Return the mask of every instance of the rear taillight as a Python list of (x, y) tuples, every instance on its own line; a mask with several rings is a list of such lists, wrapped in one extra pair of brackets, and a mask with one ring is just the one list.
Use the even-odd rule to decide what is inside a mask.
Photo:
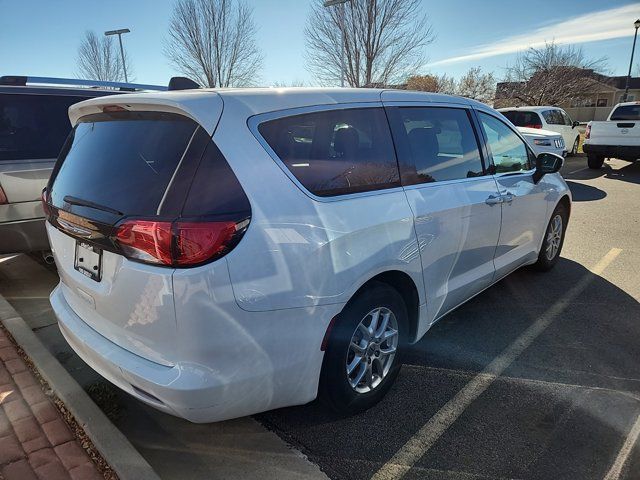
[(540, 123), (533, 123), (535, 124), (530, 124), (524, 125), (524, 127), (529, 128), (542, 129), (542, 124)]
[(129, 220), (120, 225), (116, 232), (115, 239), (124, 252), (126, 256), (149, 263), (155, 263), (169, 265), (173, 264), (172, 257), (172, 243), (171, 222), (148, 221), (138, 220)]
[(589, 139), (590, 137), (591, 128), (591, 124), (589, 124), (586, 126), (585, 135), (585, 139)]
[(173, 222), (140, 220), (127, 220), (118, 227), (114, 240), (127, 257), (147, 263), (178, 267), (198, 265), (219, 258), (228, 252), (237, 242), (248, 225), (248, 220), (241, 222), (228, 221), (218, 222), (185, 222), (177, 221)]
[(0, 205), (3, 205), (8, 203), (8, 200), (4, 191), (0, 185)]

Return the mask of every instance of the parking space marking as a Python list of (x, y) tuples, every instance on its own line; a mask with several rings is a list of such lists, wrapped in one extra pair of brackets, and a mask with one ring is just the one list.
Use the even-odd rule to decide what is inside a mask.
[(605, 475), (604, 480), (619, 480), (623, 468), (628, 458), (631, 453), (640, 433), (640, 415), (639, 415), (629, 432), (625, 441), (614, 462), (606, 476)]
[[(471, 403), (477, 399), (533, 342), (571, 302), (577, 298), (594, 278), (588, 274), (572, 287), (565, 296), (557, 301), (550, 307), (510, 345), (483, 370), (473, 378), (451, 399), (422, 426), (373, 476), (371, 480), (389, 480), (402, 478), (412, 467), (429, 450), (448, 428), (452, 425)], [(623, 250), (613, 247), (590, 271), (596, 275), (600, 275)]]
[(590, 167), (584, 167), (570, 172), (568, 172), (568, 175), (574, 174), (579, 172), (582, 171), (586, 170)]

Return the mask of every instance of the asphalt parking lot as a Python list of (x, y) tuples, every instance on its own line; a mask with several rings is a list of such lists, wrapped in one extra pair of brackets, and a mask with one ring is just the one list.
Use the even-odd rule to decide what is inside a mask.
[[(587, 170), (585, 157), (568, 158), (563, 171), (575, 198), (561, 260), (553, 271), (543, 274), (526, 269), (516, 272), (440, 321), (409, 353), (394, 389), (378, 406), (356, 417), (340, 418), (316, 403), (259, 414), (254, 418), (303, 453), (332, 479), (564, 479), (640, 479), (640, 222), (640, 164), (611, 160), (599, 172)], [(77, 380), (88, 388), (154, 468), (165, 478), (259, 478), (264, 471), (258, 468), (243, 476), (234, 464), (266, 458), (283, 479), (315, 475), (303, 469), (250, 418), (210, 425), (193, 425), (155, 411), (107, 386), (67, 348), (48, 309), (47, 293), (56, 282), (55, 272), (23, 256), (0, 263), (0, 291), (18, 310)]]

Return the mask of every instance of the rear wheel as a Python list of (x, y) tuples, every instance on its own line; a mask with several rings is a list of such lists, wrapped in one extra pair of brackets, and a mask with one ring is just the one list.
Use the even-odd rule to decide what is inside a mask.
[(331, 332), (324, 360), (320, 379), (319, 396), (321, 400), (339, 413), (352, 414), (368, 409), (381, 400), (393, 384), (401, 366), (401, 357), (406, 341), (408, 318), (406, 305), (398, 291), (384, 283), (376, 282), (353, 298), (340, 314)]
[(559, 203), (552, 215), (545, 233), (545, 237), (537, 261), (533, 266), (540, 271), (548, 271), (556, 264), (559, 258), (563, 245), (568, 217), (568, 212), (566, 207), (563, 203)]
[(604, 156), (598, 155), (594, 155), (590, 154), (587, 159), (588, 167), (591, 169), (599, 169), (603, 166), (604, 162)]

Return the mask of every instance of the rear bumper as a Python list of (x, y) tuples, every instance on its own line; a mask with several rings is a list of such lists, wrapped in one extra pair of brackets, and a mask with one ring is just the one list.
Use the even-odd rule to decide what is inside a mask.
[(602, 156), (610, 158), (619, 158), (625, 160), (630, 160), (632, 161), (640, 158), (640, 145), (634, 146), (600, 145), (585, 143), (583, 146), (583, 151), (588, 154)]
[(8, 222), (0, 223), (0, 254), (9, 253), (30, 252), (50, 249), (45, 227), (44, 218), (39, 218), (29, 220)]
[[(231, 363), (234, 359), (220, 359), (217, 365), (206, 365), (191, 361), (179, 361), (173, 366), (165, 366), (143, 358), (119, 346), (102, 336), (83, 321), (68, 304), (59, 285), (51, 294), (50, 300), (62, 334), (73, 349), (88, 365), (109, 381), (138, 399), (160, 410), (196, 423), (213, 422), (239, 417), (282, 406), (306, 403), (314, 399), (317, 391), (317, 379), (309, 378), (310, 385), (304, 387), (297, 378), (294, 386), (280, 379), (293, 377), (288, 369), (274, 361), (269, 367), (270, 374), (266, 378), (259, 362), (252, 362), (253, 368), (241, 368)], [(278, 398), (271, 389), (264, 388), (265, 380), (275, 383), (284, 397)], [(230, 336), (225, 340), (230, 344), (241, 344), (241, 339)], [(318, 374), (322, 361), (322, 355), (317, 355), (316, 367)], [(252, 355), (252, 350), (243, 350), (243, 357), (249, 360)]]

